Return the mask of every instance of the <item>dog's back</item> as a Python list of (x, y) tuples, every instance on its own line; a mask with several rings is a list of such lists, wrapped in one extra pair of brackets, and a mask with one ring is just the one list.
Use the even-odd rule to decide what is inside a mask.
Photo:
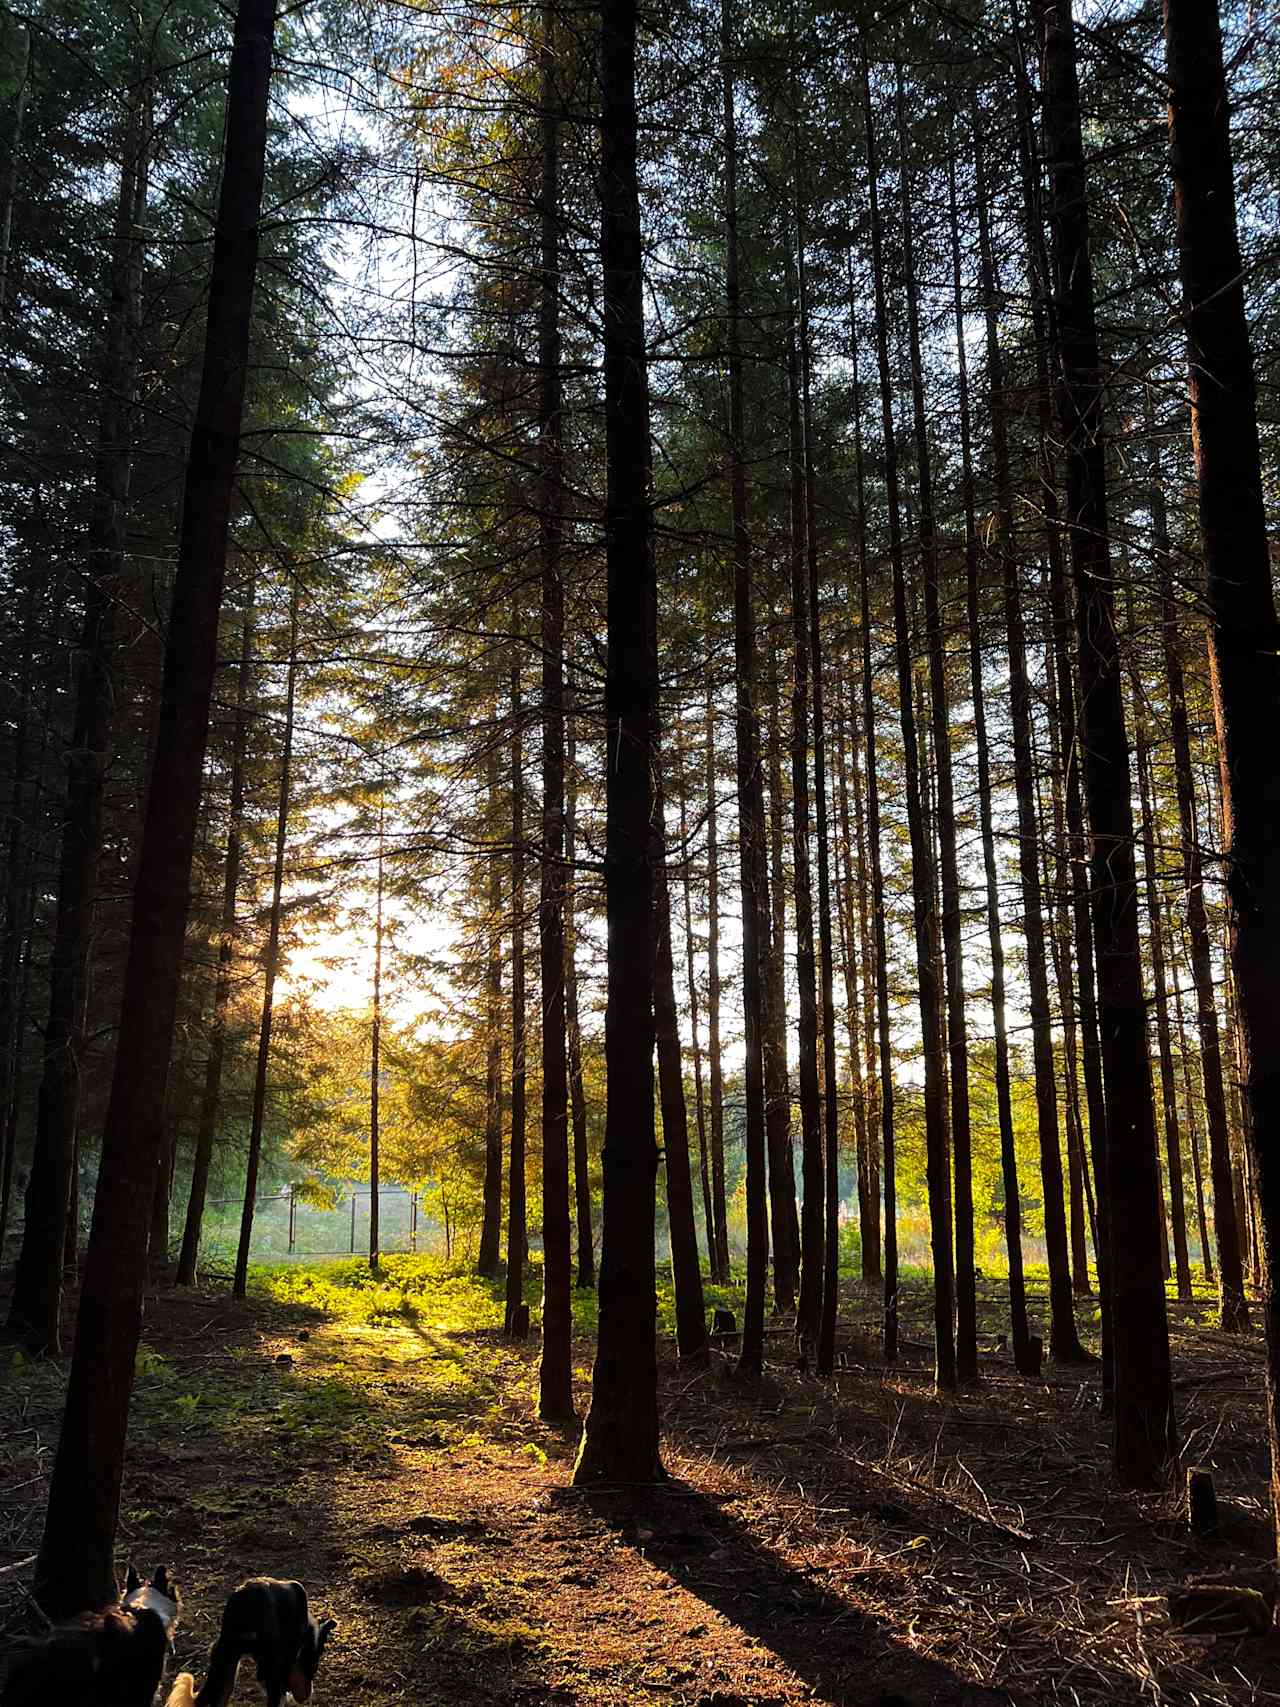
[(219, 1636), (211, 1653), (209, 1674), (196, 1699), (200, 1707), (223, 1707), (230, 1698), (241, 1659), (253, 1658), (270, 1699), (275, 1684), (282, 1688), (309, 1627), (307, 1594), (301, 1583), (270, 1578), (253, 1578), (240, 1585), (230, 1596), (224, 1609)]
[(150, 1707), (161, 1676), (168, 1645), (163, 1621), (147, 1610), (136, 1614), (116, 1607), (100, 1613), (90, 1614), (59, 1630), (20, 1659), (11, 1672), (2, 1699), (2, 1707)]

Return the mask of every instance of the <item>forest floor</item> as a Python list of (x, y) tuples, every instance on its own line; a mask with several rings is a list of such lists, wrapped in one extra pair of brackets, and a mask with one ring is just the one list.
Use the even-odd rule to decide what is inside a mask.
[[(742, 1387), (721, 1355), (704, 1371), (678, 1367), (668, 1342), (661, 1371), (666, 1485), (651, 1491), (577, 1492), (568, 1487), (575, 1443), (536, 1421), (537, 1346), (502, 1341), (498, 1289), (413, 1259), (392, 1259), (381, 1287), (354, 1265), (261, 1271), (249, 1303), (236, 1305), (223, 1284), (148, 1298), (122, 1513), (119, 1561), (174, 1564), (186, 1598), (176, 1658), (199, 1674), (227, 1592), (246, 1574), (296, 1576), (340, 1627), (317, 1684), (321, 1704), (654, 1703), (709, 1707), (802, 1703), (1153, 1702), (1199, 1704), (1280, 1701), (1280, 1637), (1189, 1636), (1170, 1627), (1163, 1596), (1192, 1577), (1220, 1579), (1266, 1562), (1265, 1457), (1259, 1338), (1226, 1339), (1206, 1326), (1208, 1300), (1173, 1316), (1183, 1462), (1213, 1466), (1225, 1520), (1221, 1539), (1198, 1543), (1188, 1534), (1175, 1493), (1134, 1497), (1111, 1481), (1096, 1369), (1049, 1368), (1042, 1382), (1020, 1381), (993, 1340), (978, 1389), (944, 1400), (933, 1394), (925, 1345), (926, 1291), (907, 1289), (905, 1360), (890, 1373), (872, 1359), (876, 1298), (850, 1279), (841, 1368), (834, 1386), (796, 1372), (786, 1331), (771, 1332), (769, 1367), (759, 1388)], [(66, 1370), (15, 1359), (0, 1370), (0, 1567), (35, 1551)], [(0, 1573), (0, 1649), (31, 1625), (25, 1570)], [(985, 1309), (997, 1321), (1000, 1286), (985, 1281)], [(262, 1699), (246, 1665), (237, 1700)], [(577, 1345), (584, 1405), (591, 1342)]]

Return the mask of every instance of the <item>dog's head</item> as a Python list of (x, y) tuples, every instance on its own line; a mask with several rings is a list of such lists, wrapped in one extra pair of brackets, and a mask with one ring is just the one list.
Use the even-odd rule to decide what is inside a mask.
[(177, 1585), (168, 1567), (161, 1566), (156, 1570), (150, 1583), (144, 1584), (134, 1566), (129, 1564), (124, 1593), (121, 1603), (123, 1609), (134, 1614), (149, 1613), (158, 1618), (170, 1642), (180, 1614), (180, 1597)]
[(300, 1648), (290, 1674), (289, 1689), (296, 1701), (304, 1703), (309, 1701), (314, 1680), (326, 1644), (337, 1627), (335, 1620), (328, 1618), (321, 1620), (309, 1618)]

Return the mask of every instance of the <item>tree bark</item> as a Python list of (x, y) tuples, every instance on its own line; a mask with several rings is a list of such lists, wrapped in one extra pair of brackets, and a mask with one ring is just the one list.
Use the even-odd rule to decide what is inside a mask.
[[(913, 664), (900, 507), (884, 277), (883, 244), (879, 207), (869, 69), (864, 45), (862, 71), (866, 126), (876, 330), (884, 446), (884, 474), (888, 506), (899, 710), (904, 753), (904, 785), (912, 860), (913, 921), (925, 1072), (925, 1112), (927, 1173), (934, 1270), (934, 1321), (937, 1386), (944, 1391), (955, 1387), (957, 1380), (952, 1318), (952, 1278), (951, 1223), (941, 1038), (940, 954), (923, 813), (918, 738), (913, 700)], [(891, 1172), (886, 1124), (886, 1181)], [(886, 1251), (886, 1293), (889, 1286), (889, 1257)], [(896, 1293), (896, 1238), (893, 1281)], [(892, 1222), (886, 1201), (886, 1223)]]
[(508, 1214), (504, 1333), (509, 1337), (523, 1337), (527, 1329), (527, 1317), (523, 1310), (528, 1243), (526, 1184), (527, 1070), (525, 937), (524, 754), (521, 672), (518, 661), (511, 669), (510, 695), (512, 726), (510, 758), (511, 798), (511, 919), (512, 941), (511, 976), (511, 1128), (508, 1164)]
[(177, 1285), (194, 1285), (220, 1099), (226, 1042), (226, 1028), (237, 934), (236, 909), (242, 852), (249, 689), (252, 655), (254, 589), (250, 582), (241, 629), (241, 647), (237, 681), (223, 897), (209, 1045), (182, 1245), (176, 1276)]
[[(1205, 1202), (1203, 1172), (1198, 1125), (1195, 1115), (1193, 1082), (1183, 1009), (1176, 947), (1171, 952), (1174, 1015), (1178, 1033), (1178, 1046), (1182, 1072), (1184, 1106), (1189, 1150), (1191, 1156), (1202, 1264), (1206, 1282), (1213, 1283), (1214, 1269)], [(1176, 939), (1171, 908), (1166, 903), (1165, 918), (1167, 941), (1172, 945)]]
[[(1011, 1344), (1016, 1371), (1024, 1375), (1039, 1375), (1039, 1357), (1033, 1353), (1027, 1316), (1021, 1225), (1021, 1195), (1012, 1111), (1004, 952), (995, 843), (983, 659), (979, 556), (977, 546), (967, 402), (967, 386), (957, 253), (954, 257), (957, 336), (961, 378), (962, 467), (964, 472), (966, 537), (966, 599), (977, 767), (977, 788), (985, 880), (988, 935), (992, 969), (991, 994), (994, 1042), (994, 1069), (1004, 1205), (1004, 1226), (1009, 1278)], [(1002, 353), (999, 337), (996, 290), (987, 205), (985, 166), (980, 119), (975, 106), (972, 116), (980, 253), (980, 281), (984, 310), (989, 407), (1001, 581), (1007, 577), (1007, 562), (1016, 551)]]
[[(1134, 725), (1134, 758), (1139, 787), (1140, 833), (1147, 905), (1149, 950), (1154, 991), (1154, 1007), (1169, 1191), (1169, 1214), (1172, 1236), (1173, 1264), (1179, 1300), (1190, 1301), (1192, 1293), (1187, 1241), (1181, 1145), (1168, 1010), (1168, 997), (1154, 824), (1154, 787), (1141, 680), (1135, 641), (1131, 643), (1129, 663)], [(1130, 603), (1129, 624), (1131, 635), (1136, 627)]]
[(1211, 614), (1211, 657), (1215, 720), (1222, 766), (1224, 835), (1232, 962), (1244, 1061), (1244, 1094), (1257, 1189), (1263, 1264), (1273, 1511), (1280, 1545), (1280, 1151), (1274, 1139), (1280, 1111), (1280, 767), (1274, 731), (1280, 702), (1280, 647), (1263, 498), (1254, 372), (1236, 222), (1228, 103), (1217, 5), (1165, 0), (1173, 180), (1189, 352), (1189, 387), (1201, 526)]
[(590, 1405), (573, 1482), (649, 1482), (660, 1476), (657, 1394), (654, 1235), (655, 1175), (653, 1053), (654, 879), (650, 868), (653, 801), (650, 738), (657, 687), (656, 589), (640, 214), (636, 171), (635, 0), (602, 0), (600, 43), (602, 146), (601, 172), (606, 468), (607, 663), (606, 684), (606, 886), (608, 993), (605, 1043), (608, 1092), (604, 1157), (603, 1227), (599, 1327)]
[[(1218, 1257), (1220, 1324), (1226, 1332), (1240, 1331), (1248, 1322), (1239, 1226), (1231, 1183), (1231, 1145), (1213, 969), (1211, 941), (1204, 898), (1203, 861), (1199, 837), (1184, 674), (1180, 649), (1165, 497), (1158, 452), (1153, 445), (1151, 496), (1154, 543), (1159, 559), (1160, 622), (1165, 668), (1169, 689), (1169, 716), (1177, 796), (1192, 980), (1195, 997), (1211, 1176), (1214, 1190), (1214, 1231)], [(1148, 428), (1155, 426), (1148, 406)]]
[(706, 741), (707, 847), (708, 891), (708, 1055), (710, 1102), (712, 1206), (714, 1222), (711, 1246), (711, 1278), (722, 1284), (729, 1282), (731, 1270), (728, 1237), (724, 1145), (724, 1089), (720, 1023), (721, 1015), (721, 992), (719, 962), (719, 869), (717, 775), (715, 735), (714, 691), (710, 673), (710, 651), (708, 647), (705, 725)]
[(567, 1055), (565, 891), (565, 781), (563, 515), (563, 405), (560, 316), (560, 96), (557, 82), (555, 5), (543, 3), (539, 49), (542, 169), (540, 223), (538, 426), (539, 432), (539, 549), (541, 576), (542, 851), (540, 864), (539, 951), (541, 996), (543, 1289), (539, 1378), (539, 1416), (560, 1423), (574, 1416), (572, 1362), (572, 1257), (569, 1200), (569, 1095)]
[[(691, 1049), (694, 1075), (696, 1128), (698, 1137), (699, 1169), (709, 1273), (714, 1277), (714, 1221), (708, 1147), (702, 1049), (700, 1039), (699, 1009), (695, 968), (690, 862), (686, 851), (682, 873), (684, 935), (686, 947), (686, 977), (690, 1019)], [(679, 775), (680, 837), (682, 846), (688, 849), (687, 780), (681, 750)]]
[[(924, 392), (913, 238), (913, 214), (906, 148), (907, 127), (902, 72), (899, 65), (897, 95), (901, 153), (900, 170), (904, 240), (904, 263), (919, 505), (919, 519), (936, 789), (936, 826), (940, 868), (942, 941), (944, 950), (954, 1204), (954, 1266), (957, 1378), (969, 1384), (978, 1380), (976, 1289), (974, 1258), (972, 1158), (968, 1072), (968, 1050), (962, 936), (961, 902), (951, 750), (950, 713), (930, 451)], [(955, 223), (954, 161), (950, 164), (950, 197), (953, 228)]]
[(163, 1129), (165, 1088), (173, 1034), (216, 651), (232, 494), (238, 460), (266, 148), (266, 122), (275, 0), (239, 0), (230, 70), (222, 181), (214, 235), (204, 360), (186, 480), (156, 744), (139, 856), (122, 1010), (129, 1017), (116, 1056), (64, 1418), (50, 1490), (36, 1579), (40, 1602), (52, 1617), (107, 1603), (115, 1595), (112, 1561), (130, 1396), (140, 1327), (150, 1195)]
[[(485, 983), (486, 1049), (485, 1158), (482, 1223), (476, 1266), (478, 1275), (493, 1278), (499, 1273), (503, 1190), (502, 1101), (502, 954), (501, 945), (502, 881), (500, 861), (495, 851), (488, 856), (487, 881), (487, 961)], [(496, 838), (499, 797), (499, 752), (496, 732), (489, 744), (486, 760), (489, 833)]]
[(576, 841), (577, 787), (575, 742), (571, 731), (568, 738), (568, 775), (565, 827), (566, 886), (565, 891), (565, 996), (570, 1104), (572, 1121), (576, 1235), (576, 1286), (583, 1290), (595, 1289), (595, 1261), (590, 1188), (586, 1101), (584, 1084), (576, 954)]
[(735, 729), (736, 788), (739, 824), (739, 867), (742, 916), (747, 1247), (747, 1279), (739, 1371), (750, 1379), (762, 1371), (769, 1232), (766, 1196), (766, 1130), (763, 1046), (765, 995), (765, 953), (769, 935), (768, 890), (759, 729), (756, 705), (757, 657), (751, 581), (752, 549), (747, 520), (740, 306), (736, 122), (734, 76), (730, 56), (733, 33), (732, 0), (722, 0), (721, 70), (725, 138), (726, 334), (730, 395), (729, 447), (733, 561), (734, 651), (736, 668)]
[(787, 1052), (785, 975), (786, 941), (786, 887), (783, 856), (785, 811), (779, 720), (780, 691), (774, 610), (770, 608), (767, 754), (769, 777), (769, 913), (768, 954), (764, 966), (764, 1031), (763, 1049), (766, 1093), (766, 1117), (774, 1255), (775, 1307), (783, 1315), (794, 1307), (799, 1279), (800, 1235), (791, 1126), (792, 1111)]
[(74, 1164), (84, 1046), (84, 1014), (97, 899), (104, 785), (112, 737), (114, 698), (112, 674), (116, 609), (126, 568), (126, 527), (132, 469), (132, 415), (137, 376), (142, 258), (141, 228), (146, 206), (150, 136), (149, 90), (146, 84), (133, 101), (126, 125), (107, 281), (108, 309), (99, 383), (99, 409), (89, 550), (58, 869), (57, 890), (49, 968), (49, 1010), (43, 1033), (42, 1068), (22, 1239), (6, 1331), (33, 1351), (56, 1357), (61, 1354), (60, 1314), (67, 1224), (78, 1189)]
[(380, 1084), (383, 1007), (382, 993), (384, 941), (385, 849), (385, 808), (384, 789), (380, 783), (378, 812), (374, 974), (371, 1025), (370, 1122), (370, 1191), (369, 1266), (374, 1273), (378, 1270), (380, 1259)]
[(792, 662), (790, 757), (792, 808), (792, 852), (798, 1006), (798, 1081), (801, 1122), (801, 1156), (800, 1279), (795, 1328), (802, 1362), (813, 1360), (820, 1322), (824, 1264), (824, 1179), (817, 1051), (817, 995), (810, 848), (810, 812), (808, 767), (810, 634), (808, 613), (809, 595), (806, 554), (804, 454), (798, 353), (793, 309), (789, 311), (787, 369), (788, 384)]
[(295, 571), (290, 603), (289, 636), (285, 718), (279, 774), (272, 893), (267, 942), (264, 958), (264, 981), (241, 1223), (233, 1283), (233, 1298), (245, 1298), (264, 1121), (273, 1020), (275, 982), (278, 971), (283, 882), (291, 783), (291, 769), (297, 672), (297, 630), (301, 582)]
[(675, 1299), (677, 1351), (682, 1360), (705, 1361), (708, 1351), (707, 1326), (694, 1215), (687, 1114), (675, 992), (669, 891), (664, 830), (665, 793), (663, 785), (661, 732), (656, 707), (651, 748), (655, 797), (653, 862), (654, 882), (655, 962), (654, 1007), (669, 1232)]
[(1098, 1183), (1099, 1244), (1095, 1246), (1099, 1278), (1103, 1412), (1110, 1415), (1114, 1382), (1109, 1255), (1110, 1214), (1106, 1186), (1106, 1114), (1096, 999), (1088, 840), (1080, 781), (1082, 732), (1070, 649), (1075, 630), (1062, 544), (1062, 532), (1054, 455), (1053, 398), (1050, 378), (1047, 300), (1050, 293), (1048, 260), (1039, 203), (1039, 165), (1036, 159), (1029, 98), (1024, 78), (1019, 79), (1017, 95), (1020, 168), (1032, 290), (1032, 325), (1035, 356), (1037, 416), (1036, 446), (1050, 599), (1050, 617), (1058, 700), (1059, 736), (1065, 767), (1065, 806), (1073, 880), (1072, 900), (1081, 1042), (1093, 1170)]
[(1084, 779), (1091, 835), (1094, 940), (1098, 961), (1100, 1025), (1107, 1110), (1107, 1195), (1111, 1221), (1112, 1324), (1114, 1347), (1114, 1466), (1121, 1479), (1137, 1486), (1158, 1481), (1177, 1450), (1164, 1289), (1160, 1274), (1157, 1150), (1149, 1073), (1133, 1070), (1145, 1057), (1145, 1007), (1139, 950), (1129, 760), (1113, 608), (1104, 450), (1100, 359), (1094, 312), (1087, 190), (1070, 0), (1035, 0), (1041, 39), (1045, 145), (1050, 167), (1050, 221), (1054, 253), (1055, 394), (1063, 439), (1080, 672)]

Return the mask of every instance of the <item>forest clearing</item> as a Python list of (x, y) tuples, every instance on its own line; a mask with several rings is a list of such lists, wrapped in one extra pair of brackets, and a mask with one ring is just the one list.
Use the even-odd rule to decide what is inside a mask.
[(236, 1690), (285, 1701), (684, 1701), (695, 1707), (1129, 1701), (1207, 1707), (1280, 1699), (1280, 128), (1280, 9), (1246, 0), (321, 0), (0, 0), (0, 1707), (224, 1707)]
[[(1187, 1451), (1213, 1457), (1222, 1509), (1222, 1534), (1197, 1542), (1176, 1496), (1119, 1496), (1105, 1469), (1095, 1370), (1058, 1371), (1036, 1385), (1019, 1380), (992, 1335), (979, 1390), (941, 1401), (929, 1377), (927, 1288), (914, 1277), (904, 1303), (904, 1358), (893, 1375), (866, 1362), (875, 1306), (856, 1284), (846, 1287), (851, 1337), (833, 1388), (776, 1361), (756, 1389), (742, 1387), (725, 1356), (696, 1372), (675, 1363), (670, 1285), (662, 1287), (664, 1461), (671, 1480), (653, 1489), (572, 1490), (569, 1481), (577, 1437), (537, 1422), (535, 1353), (502, 1339), (500, 1289), (422, 1261), (393, 1258), (380, 1284), (352, 1263), (261, 1270), (246, 1305), (234, 1306), (224, 1284), (149, 1298), (121, 1525), (122, 1555), (174, 1562), (186, 1598), (175, 1662), (201, 1672), (224, 1596), (245, 1573), (304, 1574), (314, 1601), (340, 1625), (316, 1689), (331, 1703), (685, 1703), (692, 1707), (989, 1703), (1236, 1703), (1273, 1699), (1280, 1637), (1186, 1634), (1170, 1627), (1165, 1596), (1194, 1575), (1258, 1579), (1269, 1555), (1259, 1346), (1254, 1339), (1224, 1347), (1204, 1328), (1207, 1298), (1174, 1320)], [(10, 1382), (22, 1415), (0, 1466), (0, 1533), (10, 1550), (34, 1544), (62, 1388), (57, 1372), (33, 1363)], [(575, 1337), (576, 1392), (586, 1395), (590, 1341)], [(11, 1625), (21, 1594), (0, 1578), (0, 1621)]]

